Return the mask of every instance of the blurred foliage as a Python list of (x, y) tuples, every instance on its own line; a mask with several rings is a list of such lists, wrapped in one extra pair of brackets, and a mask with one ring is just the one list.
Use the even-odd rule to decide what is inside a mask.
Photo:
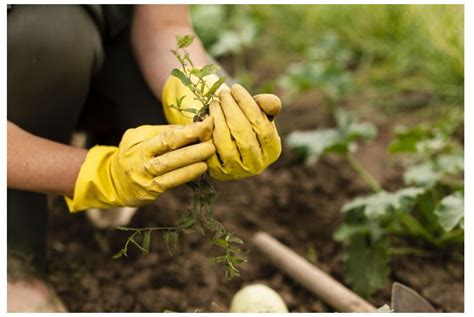
[[(462, 130), (464, 101), (464, 5), (197, 5), (192, 7), (192, 16), (195, 28), (209, 52), (221, 62), (235, 77), (253, 92), (276, 92), (283, 97), (286, 105), (290, 105), (305, 95), (320, 96), (336, 118), (337, 126), (332, 129), (292, 132), (286, 140), (287, 144), (305, 157), (307, 164), (315, 163), (325, 152), (342, 155), (358, 174), (375, 192), (371, 195), (356, 198), (343, 207), (343, 222), (335, 234), (335, 239), (344, 243), (346, 254), (346, 278), (358, 293), (367, 296), (384, 286), (390, 273), (390, 254), (408, 254), (422, 256), (435, 256), (444, 255), (462, 259), (464, 238), (464, 185), (463, 134)], [(385, 191), (352, 155), (358, 141), (369, 140), (376, 132), (369, 123), (360, 123), (335, 107), (343, 102), (355, 98), (358, 105), (366, 104), (390, 111), (419, 109), (429, 113), (435, 108), (440, 122), (417, 126), (413, 128), (398, 127), (389, 150), (403, 159), (405, 163), (404, 186), (393, 192)]]
[(376, 134), (375, 126), (367, 122), (358, 122), (354, 115), (339, 109), (336, 113), (336, 128), (307, 131), (293, 131), (286, 138), (286, 144), (305, 158), (306, 164), (315, 164), (323, 154), (334, 153), (343, 157), (359, 176), (373, 190), (372, 194), (355, 198), (344, 205), (342, 209), (343, 219), (333, 238), (345, 245), (346, 280), (356, 292), (363, 296), (369, 296), (386, 285), (390, 271), (390, 254), (409, 254), (419, 256), (449, 256), (461, 259), (464, 240), (464, 152), (462, 144), (454, 135), (461, 123), (458, 116), (446, 117), (438, 122), (409, 128), (400, 126), (396, 128), (395, 137), (388, 149), (394, 154), (403, 156), (406, 168), (404, 174), (404, 186), (393, 192), (386, 191), (352, 154), (356, 150), (358, 142), (371, 140)]
[(294, 131), (289, 134), (285, 140), (286, 144), (297, 152), (299, 152), (304, 156), (306, 165), (312, 165), (316, 163), (322, 154), (329, 153), (337, 153), (343, 155), (356, 151), (357, 147), (357, 141), (365, 140), (366, 141), (371, 140), (375, 137), (377, 132), (376, 128), (373, 124), (366, 122), (360, 123), (356, 121), (354, 116), (350, 113), (340, 110), (336, 115), (337, 127), (329, 129), (320, 129), (309, 131)]
[(357, 96), (369, 100), (371, 104), (387, 107), (414, 107), (429, 105), (451, 105), (464, 106), (464, 9), (462, 5), (196, 5), (191, 7), (194, 27), (210, 53), (222, 60), (228, 58), (232, 61), (233, 74), (254, 89), (273, 90), (278, 87), (291, 97), (298, 93), (305, 93), (310, 90), (319, 90), (330, 102), (345, 97)]
[[(380, 191), (366, 197), (358, 197), (344, 205), (342, 209), (344, 220), (333, 237), (346, 245), (346, 279), (353, 286), (355, 291), (364, 296), (370, 295), (379, 288), (384, 287), (390, 272), (389, 261), (391, 254), (408, 254), (420, 256), (430, 256), (441, 255), (462, 258), (464, 239), (464, 149), (452, 133), (457, 130), (455, 123), (449, 120), (444, 120), (435, 125), (428, 126), (422, 125), (409, 129), (405, 127), (397, 129), (396, 136), (390, 147), (392, 153), (405, 156), (407, 167), (404, 174), (405, 187), (395, 192)], [(361, 262), (360, 257), (366, 257), (369, 253), (370, 257)]]

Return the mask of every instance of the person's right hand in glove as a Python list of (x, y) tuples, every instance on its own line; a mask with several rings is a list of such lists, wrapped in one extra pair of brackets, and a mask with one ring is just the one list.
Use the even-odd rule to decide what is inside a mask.
[(73, 198), (65, 197), (69, 210), (73, 212), (90, 208), (106, 208), (114, 206), (124, 206), (135, 207), (144, 205), (153, 201), (161, 194), (167, 190), (176, 187), (192, 180), (205, 173), (207, 169), (206, 161), (215, 151), (214, 145), (210, 142), (204, 142), (211, 139), (213, 128), (213, 119), (208, 117), (205, 121), (184, 125), (142, 126), (126, 131), (118, 147), (108, 146), (96, 146), (90, 149), (77, 177)]

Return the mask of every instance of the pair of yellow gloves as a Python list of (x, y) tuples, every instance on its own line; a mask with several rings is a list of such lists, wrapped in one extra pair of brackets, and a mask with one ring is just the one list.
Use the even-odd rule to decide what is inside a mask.
[[(238, 179), (258, 174), (278, 158), (281, 151), (281, 142), (274, 123), (269, 119), (279, 113), (281, 106), (280, 99), (276, 95), (263, 94), (252, 97), (243, 87), (237, 84), (229, 88), (226, 84), (222, 85), (218, 92), (219, 97), (210, 104), (208, 117), (201, 122), (194, 122), (169, 106), (175, 103), (180, 97), (185, 96), (181, 107), (199, 109), (200, 105), (194, 98), (192, 92), (175, 77), (169, 77), (163, 89), (162, 100), (165, 116), (170, 125), (156, 126), (146, 125), (127, 130), (118, 147), (110, 146), (96, 146), (90, 149), (77, 177), (73, 198), (65, 197), (69, 210), (73, 212), (91, 208), (107, 208), (115, 206), (137, 207), (150, 203), (167, 190), (178, 186), (197, 178), (208, 170), (211, 177), (221, 180)], [(212, 82), (217, 79), (210, 76), (207, 80)]]

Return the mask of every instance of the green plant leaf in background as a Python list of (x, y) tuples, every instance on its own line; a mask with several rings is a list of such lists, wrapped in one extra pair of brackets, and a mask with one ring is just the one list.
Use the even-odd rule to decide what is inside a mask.
[[(286, 139), (286, 143), (290, 148), (297, 149), (302, 149), (305, 153), (305, 162), (307, 166), (312, 165), (317, 162), (322, 154), (334, 151), (342, 144), (339, 133), (334, 129), (318, 129), (320, 130), (308, 131), (294, 131), (289, 134)], [(342, 152), (344, 152), (343, 148)]]
[(332, 102), (346, 95), (354, 86), (352, 75), (347, 66), (354, 57), (354, 53), (350, 50), (345, 48), (338, 35), (333, 32), (328, 32), (313, 46), (307, 48), (304, 53), (305, 59), (301, 62), (295, 62), (290, 64), (287, 68), (285, 73), (277, 79), (279, 86), (293, 94), (314, 89), (321, 91), (328, 101)]
[(374, 125), (370, 123), (357, 123), (352, 115), (344, 111), (337, 111), (336, 118), (338, 124), (337, 128), (331, 129), (320, 129), (309, 131), (294, 131), (289, 134), (285, 140), (287, 145), (291, 148), (297, 150), (303, 150), (305, 157), (305, 164), (311, 165), (317, 162), (322, 154), (329, 153), (333, 153), (346, 154), (355, 151), (357, 146), (356, 142), (362, 140), (368, 141), (376, 136), (376, 129)]
[(344, 214), (354, 210), (359, 210), (363, 212), (367, 218), (372, 219), (391, 213), (395, 213), (397, 211), (410, 212), (414, 205), (418, 196), (424, 193), (424, 188), (408, 187), (392, 193), (383, 191), (364, 197), (357, 198), (348, 203), (343, 206), (342, 211)]
[(453, 154), (442, 154), (429, 161), (408, 167), (404, 174), (404, 180), (405, 184), (418, 186), (429, 187), (434, 185), (442, 180), (447, 175), (456, 175), (464, 171), (464, 157), (463, 153), (457, 153)]
[(388, 247), (388, 240), (386, 236), (372, 244), (366, 235), (357, 235), (352, 237), (347, 246), (346, 276), (347, 282), (351, 285), (355, 292), (364, 297), (372, 295), (374, 291), (385, 286), (390, 273)]
[(462, 229), (464, 226), (464, 194), (461, 192), (456, 192), (452, 194), (443, 198), (439, 204), (435, 207), (434, 213), (438, 216), (439, 222), (443, 229), (448, 232), (452, 230), (458, 225), (460, 225)]
[(453, 141), (452, 135), (456, 127), (460, 123), (455, 119), (447, 118), (443, 121), (432, 125), (420, 125), (413, 128), (408, 128), (404, 126), (398, 126), (395, 130), (395, 138), (389, 147), (390, 152), (394, 154), (396, 153), (415, 154), (425, 157), (433, 157), (439, 154), (446, 154), (453, 153), (460, 150), (460, 145)]
[(217, 57), (233, 54), (242, 54), (244, 50), (250, 47), (256, 41), (259, 29), (259, 22), (250, 11), (255, 10), (251, 6), (233, 5), (195, 5), (191, 7), (191, 14), (193, 25), (203, 42), (207, 50), (212, 56)]
[(449, 174), (456, 174), (464, 171), (464, 154), (460, 152), (461, 153), (447, 154), (443, 154), (437, 157), (436, 162), (436, 164), (435, 162), (437, 168), (444, 173)]
[(424, 163), (407, 168), (403, 175), (405, 184), (409, 185), (424, 186), (428, 187), (433, 185), (441, 179), (442, 175), (440, 172), (436, 171), (432, 163), (428, 162), (429, 163)]

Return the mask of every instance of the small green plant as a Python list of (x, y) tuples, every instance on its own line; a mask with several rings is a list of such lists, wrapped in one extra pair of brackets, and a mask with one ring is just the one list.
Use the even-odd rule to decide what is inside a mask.
[[(185, 233), (199, 233), (203, 235), (211, 234), (210, 240), (212, 244), (224, 249), (224, 254), (210, 259), (212, 263), (223, 265), (226, 277), (230, 279), (239, 276), (238, 265), (244, 262), (244, 252), (239, 248), (244, 242), (232, 233), (227, 231), (221, 223), (214, 218), (213, 211), (213, 205), (219, 195), (210, 182), (203, 177), (196, 181), (188, 183), (193, 191), (193, 199), (190, 208), (183, 217), (176, 222), (175, 226), (167, 227), (150, 227), (140, 228), (118, 227), (119, 230), (126, 231), (131, 233), (124, 246), (114, 257), (115, 259), (128, 255), (128, 248), (133, 245), (145, 255), (149, 254), (152, 231), (162, 231), (165, 243), (171, 256), (178, 250), (179, 237)], [(187, 87), (191, 90), (195, 97), (202, 105), (201, 109), (187, 108), (181, 108), (184, 96), (177, 100), (175, 105), (169, 106), (179, 111), (184, 116), (191, 114), (193, 121), (202, 121), (209, 112), (209, 105), (215, 96), (215, 92), (224, 83), (225, 78), (221, 77), (210, 87), (206, 84), (205, 77), (218, 72), (219, 68), (211, 63), (200, 68), (196, 68), (185, 48), (193, 43), (194, 36), (188, 35), (182, 37), (177, 35), (177, 48), (171, 51), (181, 64), (181, 69), (172, 69), (172, 75), (176, 77)]]
[(208, 115), (210, 102), (215, 98), (215, 94), (219, 87), (224, 83), (226, 79), (225, 77), (221, 77), (209, 87), (206, 82), (205, 77), (213, 74), (217, 74), (219, 67), (212, 64), (207, 64), (201, 68), (197, 68), (192, 61), (186, 48), (192, 44), (194, 38), (193, 35), (177, 36), (177, 48), (171, 51), (174, 55), (181, 65), (181, 69), (176, 68), (172, 70), (171, 74), (176, 77), (187, 87), (191, 90), (195, 97), (194, 99), (199, 101), (202, 105), (201, 109), (187, 108), (182, 108), (181, 106), (186, 95), (176, 100), (176, 105), (170, 105), (170, 107), (179, 111), (184, 117), (187, 113), (191, 113), (194, 121), (202, 121), (204, 117)]
[(323, 154), (330, 153), (336, 153), (344, 157), (347, 161), (364, 181), (375, 191), (381, 190), (380, 186), (367, 170), (354, 158), (353, 154), (357, 149), (357, 141), (363, 140), (368, 141), (374, 138), (377, 131), (375, 126), (370, 123), (362, 123), (356, 122), (355, 117), (349, 113), (344, 111), (338, 111), (336, 114), (337, 127), (330, 129), (321, 129), (310, 131), (294, 131), (288, 135), (286, 141), (287, 145), (301, 155), (305, 157), (305, 164), (309, 166), (315, 164)]
[(305, 49), (303, 62), (291, 63), (285, 73), (278, 80), (279, 85), (283, 88), (290, 99), (299, 94), (315, 89), (319, 90), (322, 94), (325, 102), (330, 112), (334, 113), (336, 101), (345, 96), (353, 89), (354, 83), (353, 75), (348, 68), (354, 58), (354, 53), (350, 50), (343, 46), (338, 36), (333, 33), (326, 33), (316, 45)]
[(314, 164), (323, 153), (336, 153), (342, 155), (372, 190), (373, 194), (356, 198), (342, 206), (343, 222), (334, 235), (335, 240), (344, 243), (346, 254), (346, 279), (356, 292), (364, 296), (369, 296), (376, 290), (385, 286), (390, 272), (390, 255), (410, 255), (430, 257), (442, 254), (463, 260), (462, 247), (464, 240), (464, 212), (463, 149), (453, 136), (455, 125), (443, 123), (435, 127), (422, 126), (411, 129), (403, 128), (397, 129), (396, 138), (390, 146), (390, 151), (395, 154), (404, 154), (408, 166), (404, 174), (405, 186), (394, 192), (385, 191), (351, 154), (355, 149), (357, 140), (368, 140), (376, 134), (374, 128), (369, 123), (356, 123), (352, 120), (344, 119), (348, 114), (338, 113), (338, 128), (303, 132), (294, 132), (287, 137), (288, 145), (304, 154), (308, 164)]

